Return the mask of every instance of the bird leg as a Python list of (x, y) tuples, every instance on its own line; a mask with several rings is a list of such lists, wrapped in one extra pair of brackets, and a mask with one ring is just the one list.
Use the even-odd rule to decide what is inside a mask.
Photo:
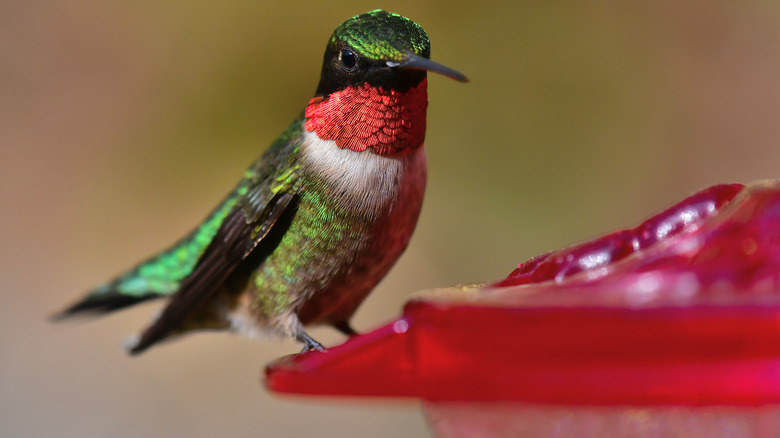
[(305, 353), (312, 350), (319, 351), (326, 351), (325, 347), (321, 344), (308, 335), (305, 331), (300, 331), (298, 335), (296, 335), (296, 339), (300, 342), (304, 344), (304, 347), (301, 353)]

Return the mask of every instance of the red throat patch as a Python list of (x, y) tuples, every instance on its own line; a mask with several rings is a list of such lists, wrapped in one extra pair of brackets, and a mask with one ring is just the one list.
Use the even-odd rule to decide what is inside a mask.
[(324, 97), (316, 97), (311, 100), (305, 111), (305, 130), (316, 131), (318, 137), (324, 140), (334, 140), (338, 146), (360, 152), (370, 148), (379, 155), (402, 155), (417, 149), (422, 145), (425, 136), (427, 101), (427, 79), (423, 79), (421, 83), (405, 92), (400, 92), (374, 87), (368, 84), (353, 86)]

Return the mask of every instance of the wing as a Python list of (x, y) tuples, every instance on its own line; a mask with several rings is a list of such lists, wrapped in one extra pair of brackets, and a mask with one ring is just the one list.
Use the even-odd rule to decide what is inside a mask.
[(268, 204), (259, 223), (247, 224), (245, 216), (241, 209), (235, 209), (228, 217), (212, 242), (202, 256), (191, 275), (184, 279), (179, 292), (174, 295), (162, 314), (150, 327), (146, 329), (137, 343), (129, 350), (133, 354), (138, 354), (156, 342), (164, 338), (178, 327), (197, 309), (213, 295), (236, 268), (268, 233), (282, 214), (292, 203), (294, 196), (290, 193), (285, 193), (273, 198)]
[(81, 314), (106, 314), (148, 300), (171, 295), (178, 291), (182, 280), (190, 274), (230, 212), (234, 210), (239, 196), (234, 191), (194, 230), (169, 248), (144, 261), (125, 273), (89, 292), (86, 296), (63, 311), (53, 316), (54, 321)]
[(182, 280), (180, 287), (160, 316), (142, 335), (136, 344), (130, 347), (131, 354), (139, 353), (177, 329), (189, 316), (218, 291), (220, 287), (242, 261), (247, 258), (270, 231), (284, 212), (293, 207), (299, 186), (297, 159), (299, 146), (298, 140), (290, 131), (298, 132), (294, 124), (247, 172), (245, 180), (236, 188), (237, 200), (235, 206), (227, 215), (190, 274)]

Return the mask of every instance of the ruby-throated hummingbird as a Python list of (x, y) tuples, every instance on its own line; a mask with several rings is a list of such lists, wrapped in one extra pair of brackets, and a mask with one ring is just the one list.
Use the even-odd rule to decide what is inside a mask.
[(466, 82), (464, 75), (430, 60), (429, 37), (418, 24), (397, 14), (376, 10), (349, 19), (336, 29), (327, 44), (319, 85), (305, 110), (249, 169), (235, 188), (198, 228), (169, 248), (95, 290), (54, 318), (86, 313), (106, 313), (157, 297), (172, 297), (161, 315), (127, 347), (132, 354), (140, 353), (158, 341), (196, 329), (228, 329), (251, 336), (269, 334), (295, 338), (309, 349), (323, 349), (304, 329), (304, 325), (329, 324), (346, 334), (355, 334), (348, 321), (362, 301), (389, 270), (406, 247), (418, 219), (426, 182), (426, 160), (423, 145), (426, 126), (427, 70)]

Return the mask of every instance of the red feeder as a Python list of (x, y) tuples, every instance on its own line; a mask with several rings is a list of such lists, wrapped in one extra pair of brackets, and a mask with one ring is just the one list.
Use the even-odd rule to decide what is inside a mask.
[(767, 182), (750, 185), (717, 185), (701, 191), (630, 230), (624, 230), (531, 259), (500, 282), (479, 288), (435, 290), (409, 302), (398, 320), (322, 353), (316, 352), (285, 358), (270, 365), (266, 372), (268, 388), (278, 393), (423, 398), (432, 427), (439, 436), (626, 436), (780, 436), (780, 183)]

